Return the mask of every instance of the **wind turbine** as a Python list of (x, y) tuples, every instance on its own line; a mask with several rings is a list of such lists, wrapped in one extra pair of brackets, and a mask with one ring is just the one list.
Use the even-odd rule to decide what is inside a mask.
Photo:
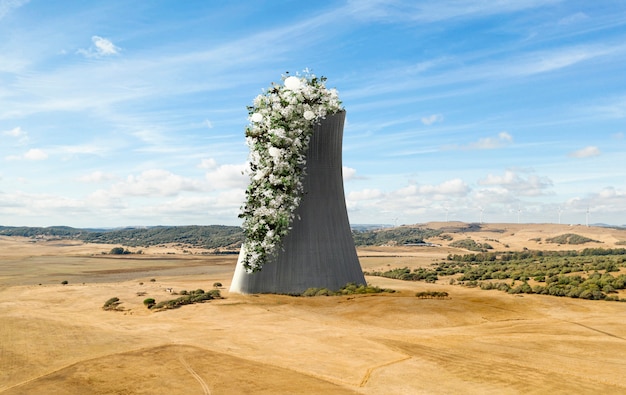
[(563, 211), (561, 207), (559, 205), (558, 210), (558, 224), (561, 224), (561, 215)]
[(521, 205), (518, 205), (518, 215), (517, 222), (519, 225), (520, 221), (521, 209)]
[(589, 207), (588, 205), (586, 212), (586, 226), (589, 227), (589, 214), (590, 212)]
[(483, 222), (483, 217), (484, 209), (483, 207), (479, 207), (480, 211), (480, 224), (484, 223)]

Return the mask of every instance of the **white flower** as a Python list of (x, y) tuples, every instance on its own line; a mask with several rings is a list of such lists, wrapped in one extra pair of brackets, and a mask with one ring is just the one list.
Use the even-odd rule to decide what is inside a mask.
[(263, 115), (257, 112), (255, 113), (254, 113), (250, 116), (250, 120), (255, 123), (261, 123), (259, 122), (263, 121)]
[(268, 152), (272, 158), (276, 159), (275, 160), (280, 158), (282, 155), (282, 151), (284, 150), (274, 147), (270, 147), (268, 151)]
[(303, 117), (307, 120), (309, 121), (315, 118), (315, 113), (309, 110), (308, 110), (304, 112)]
[(294, 76), (290, 76), (285, 79), (284, 84), (285, 88), (292, 91), (297, 91), (302, 87), (302, 83), (300, 79), (299, 78)]

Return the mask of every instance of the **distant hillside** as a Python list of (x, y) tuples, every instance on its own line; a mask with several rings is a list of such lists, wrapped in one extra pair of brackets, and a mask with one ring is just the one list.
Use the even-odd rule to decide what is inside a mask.
[[(183, 246), (212, 249), (214, 248), (239, 247), (243, 240), (243, 233), (241, 227), (218, 225), (209, 226), (162, 226), (142, 228), (127, 228), (107, 230), (81, 229), (61, 226), (49, 227), (10, 227), (0, 226), (0, 235), (10, 236), (58, 238), (66, 238), (80, 240), (91, 243), (114, 244), (132, 247), (146, 247), (167, 244), (179, 244)], [(420, 244), (426, 239), (440, 235), (442, 231), (419, 227), (403, 227), (363, 230), (353, 230), (354, 241), (356, 246)], [(358, 229), (366, 229), (362, 225)]]
[(145, 228), (136, 228), (116, 230), (104, 232), (91, 232), (81, 235), (80, 239), (86, 242), (112, 244), (119, 244), (134, 247), (149, 246), (174, 243), (192, 247), (207, 248), (239, 247), (243, 239), (243, 233), (241, 227), (218, 225), (212, 225), (210, 226), (180, 226), (170, 227), (164, 226)]
[(70, 237), (74, 238), (85, 232), (86, 230), (77, 229), (65, 226), (39, 227), (16, 227), (0, 226), (0, 235), (9, 236), (34, 237), (39, 236), (45, 236)]
[(353, 230), (353, 236), (356, 246), (389, 245), (420, 244), (425, 242), (425, 239), (438, 236), (442, 234), (442, 230), (435, 230), (427, 228), (402, 226), (393, 228), (362, 231), (357, 231)]
[[(453, 222), (442, 222), (399, 227), (379, 228), (373, 224), (371, 229), (366, 225), (356, 225), (351, 229), (356, 247), (391, 245), (417, 245), (427, 242), (440, 244), (444, 246), (473, 250), (475, 246), (480, 250), (506, 251), (521, 250), (525, 248), (547, 250), (580, 249), (587, 243), (603, 243), (609, 246), (626, 246), (626, 229), (620, 228), (574, 226), (551, 224), (484, 224)], [(242, 228), (235, 226), (211, 225), (209, 226), (173, 226), (141, 227), (114, 229), (80, 229), (63, 226), (43, 227), (12, 227), (0, 226), (0, 236), (18, 236), (36, 238), (56, 238), (80, 240), (92, 243), (114, 244), (131, 247), (145, 247), (168, 244), (175, 244), (187, 248), (238, 248), (243, 240)], [(470, 241), (476, 244), (470, 246)]]
[(115, 244), (133, 247), (145, 247), (157, 245), (174, 243), (190, 247), (206, 248), (210, 249), (214, 248), (237, 247), (241, 244), (243, 237), (242, 228), (235, 226), (211, 225), (209, 226), (163, 226), (143, 228), (128, 228), (108, 230), (99, 230), (79, 229), (68, 227), (10, 227), (0, 226), (0, 235), (29, 237), (33, 238), (40, 237), (51, 237), (76, 239), (91, 243)]

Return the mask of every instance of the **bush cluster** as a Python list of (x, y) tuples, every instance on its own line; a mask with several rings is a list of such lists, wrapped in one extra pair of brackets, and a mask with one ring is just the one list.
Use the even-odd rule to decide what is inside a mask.
[(483, 252), (494, 248), (488, 243), (477, 243), (471, 239), (465, 239), (463, 240), (458, 240), (453, 242), (449, 244), (450, 247), (461, 248), (466, 249), (472, 251), (479, 251)]
[(419, 291), (421, 292), (417, 292), (415, 296), (419, 298), (424, 298), (433, 299), (431, 298), (442, 299), (446, 298), (449, 296), (448, 292), (442, 291)]
[(144, 304), (149, 308), (155, 310), (173, 309), (185, 305), (197, 303), (202, 303), (209, 300), (221, 298), (220, 290), (216, 289), (206, 292), (202, 289), (198, 289), (193, 291), (188, 291), (184, 290), (180, 292), (181, 296), (176, 299), (164, 301), (157, 303), (152, 299), (151, 303), (146, 303), (149, 299), (144, 300)]
[(411, 271), (407, 266), (402, 268), (397, 268), (388, 270), (383, 272), (379, 271), (368, 272), (364, 272), (365, 275), (377, 276), (408, 281), (424, 281), (429, 283), (433, 283), (438, 280), (437, 272), (427, 268), (418, 268)]
[(103, 310), (120, 310), (119, 306), (121, 302), (118, 297), (112, 297), (105, 302), (103, 306)]
[[(581, 251), (526, 251), (496, 253), (492, 252), (460, 255), (449, 255), (447, 260), (431, 264), (431, 268), (420, 268), (413, 271), (407, 268), (394, 269), (383, 272), (365, 272), (366, 275), (374, 275), (409, 281), (435, 281), (442, 276), (457, 276), (450, 279), (450, 284), (457, 284), (484, 289), (496, 289), (511, 293), (531, 293), (589, 299), (620, 300), (615, 291), (626, 289), (626, 274), (614, 276), (610, 273), (619, 272), (620, 267), (626, 267), (626, 249), (622, 248), (613, 249), (587, 248)], [(531, 279), (541, 284), (532, 286), (527, 282)], [(511, 282), (495, 281), (489, 280), (511, 280)]]
[(600, 241), (595, 240), (576, 234), (569, 233), (545, 239), (549, 243), (562, 244), (568, 244), (575, 245), (584, 244), (589, 242), (600, 243)]
[(300, 295), (309, 297), (314, 296), (339, 296), (343, 295), (364, 294), (382, 293), (385, 292), (390, 293), (394, 293), (395, 291), (391, 289), (380, 288), (380, 287), (361, 284), (352, 283), (348, 283), (343, 287), (336, 291), (329, 290), (328, 288), (309, 288)]
[(622, 289), (626, 289), (626, 274), (621, 274), (616, 277), (609, 273), (602, 274), (598, 272), (594, 272), (586, 278), (579, 275), (574, 275), (568, 276), (562, 275), (549, 277), (545, 282), (545, 285), (539, 285), (531, 286), (525, 281), (518, 285), (512, 284), (487, 282), (479, 283), (480, 289), (496, 289), (513, 294), (537, 294), (586, 299), (596, 300), (621, 301), (626, 301), (626, 299), (621, 299), (616, 295), (616, 291)]

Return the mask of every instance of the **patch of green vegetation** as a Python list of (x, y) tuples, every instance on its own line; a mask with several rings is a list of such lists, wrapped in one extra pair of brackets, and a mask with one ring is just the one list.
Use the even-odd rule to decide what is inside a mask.
[(214, 248), (237, 247), (243, 242), (243, 233), (241, 227), (235, 226), (211, 225), (209, 226), (162, 226), (146, 228), (129, 228), (109, 230), (95, 229), (79, 229), (63, 226), (45, 227), (12, 227), (0, 226), (0, 235), (30, 237), (57, 237), (67, 239), (81, 240), (86, 242), (106, 244), (119, 244), (132, 247), (143, 246), (150, 246), (173, 243), (177, 243), (184, 247)]
[(174, 309), (184, 305), (192, 304), (197, 303), (202, 303), (213, 299), (217, 299), (221, 298), (220, 291), (216, 289), (206, 292), (202, 289), (198, 289), (193, 291), (186, 291), (184, 290), (180, 292), (181, 296), (175, 299), (171, 300), (164, 301), (154, 304), (151, 309), (156, 311), (170, 309)]
[(243, 240), (243, 233), (240, 227), (232, 226), (213, 225), (209, 226), (163, 226), (147, 228), (132, 228), (101, 232), (91, 232), (83, 234), (80, 238), (87, 242), (111, 244), (120, 244), (133, 247), (142, 246), (152, 246), (173, 243), (177, 243), (182, 247), (217, 248), (221, 248), (240, 245)]
[(363, 273), (366, 275), (378, 276), (383, 277), (408, 281), (423, 281), (433, 283), (438, 280), (437, 272), (427, 268), (418, 268), (411, 271), (407, 266), (402, 268), (397, 268), (388, 270), (383, 272), (377, 271), (370, 272), (366, 271)]
[(144, 305), (149, 309), (150, 309), (155, 306), (156, 302), (154, 298), (146, 298), (143, 302)]
[(435, 230), (426, 228), (412, 227), (395, 227), (388, 229), (380, 229), (364, 231), (353, 231), (353, 237), (355, 245), (360, 246), (364, 246), (383, 245), (393, 243), (398, 245), (409, 244), (417, 244), (424, 243), (424, 239), (439, 236), (442, 232), (439, 230)]
[(600, 241), (595, 240), (579, 235), (571, 233), (561, 235), (546, 239), (546, 242), (550, 243), (559, 244), (563, 244), (578, 245), (587, 243), (592, 242), (596, 243), (600, 243)]
[(338, 296), (345, 295), (364, 294), (387, 293), (394, 293), (395, 290), (377, 287), (368, 285), (352, 283), (348, 283), (343, 287), (336, 291), (329, 290), (328, 288), (309, 288), (300, 295), (309, 297), (316, 296)]
[[(407, 268), (394, 269), (384, 272), (364, 272), (368, 275), (375, 275), (409, 281), (435, 281), (439, 278), (449, 276), (448, 284), (487, 289), (496, 289), (511, 293), (531, 293), (589, 299), (597, 299), (626, 301), (617, 296), (617, 290), (626, 289), (626, 274), (611, 275), (626, 266), (626, 249), (622, 248), (615, 249), (587, 248), (581, 251), (547, 251), (489, 252), (477, 254), (454, 255), (450, 254), (445, 261), (433, 263), (430, 268), (420, 268), (413, 271)], [(540, 284), (532, 286), (527, 282), (531, 279)]]
[(103, 306), (103, 310), (112, 311), (122, 310), (118, 307), (121, 303), (121, 302), (118, 297), (112, 297), (105, 302)]
[(443, 299), (448, 298), (449, 295), (448, 292), (442, 291), (419, 291), (421, 292), (417, 292), (415, 296), (422, 299), (426, 298), (429, 299), (435, 298), (438, 299)]
[(471, 239), (464, 239), (462, 240), (458, 240), (453, 242), (449, 244), (450, 247), (461, 248), (466, 249), (472, 251), (477, 251), (482, 252), (494, 248), (490, 244), (486, 243), (477, 243)]

